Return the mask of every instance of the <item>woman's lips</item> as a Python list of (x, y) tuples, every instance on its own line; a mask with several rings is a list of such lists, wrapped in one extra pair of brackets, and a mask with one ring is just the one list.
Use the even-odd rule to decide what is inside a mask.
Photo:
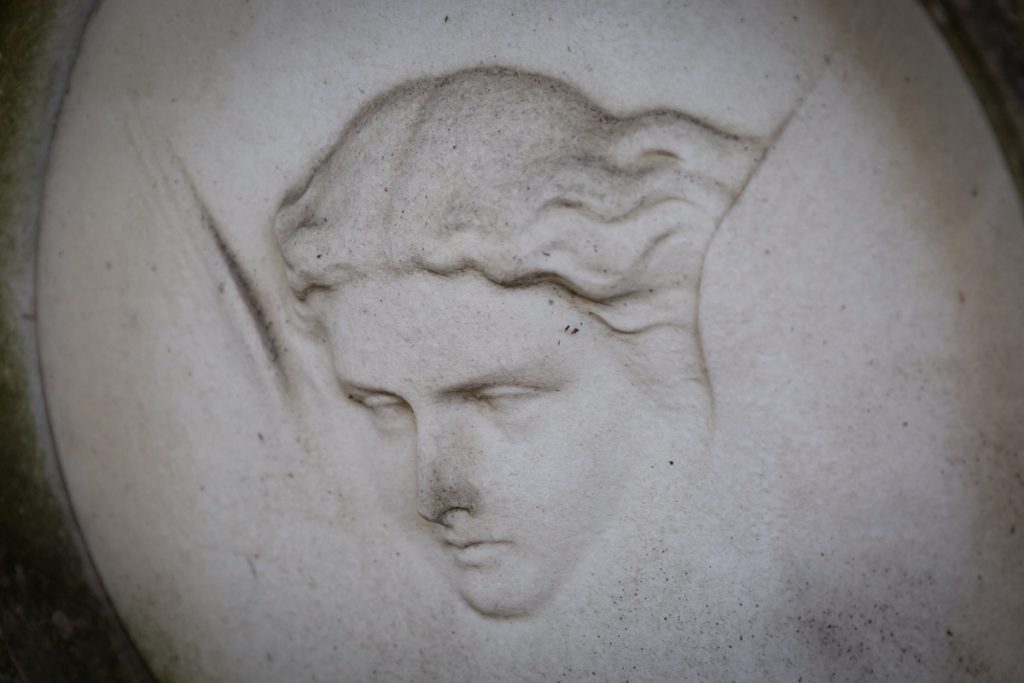
[(446, 535), (443, 542), (452, 550), (456, 565), (462, 568), (481, 568), (495, 564), (512, 544), (508, 541), (485, 539), (464, 539), (456, 538)]

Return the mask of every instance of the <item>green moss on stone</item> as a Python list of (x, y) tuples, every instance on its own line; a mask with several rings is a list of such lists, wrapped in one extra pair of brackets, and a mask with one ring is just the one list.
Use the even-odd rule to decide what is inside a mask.
[(141, 681), (147, 678), (106, 601), (90, 587), (86, 565), (74, 541), (71, 519), (63, 512), (46, 471), (37, 431), (44, 422), (34, 413), (30, 380), (38, 381), (34, 364), (34, 317), (30, 295), (39, 207), (48, 143), (70, 64), (90, 3), (80, 0), (6, 0), (0, 4), (0, 314), (0, 681), (36, 682), (47, 681)]
[(1024, 197), (1024, 65), (1024, 2), (1019, 0), (919, 0), (945, 38), (971, 83), (998, 140), (1020, 195)]

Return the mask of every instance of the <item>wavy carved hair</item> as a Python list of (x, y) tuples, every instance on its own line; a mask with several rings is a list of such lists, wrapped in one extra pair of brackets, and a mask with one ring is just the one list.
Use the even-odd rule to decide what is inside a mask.
[(697, 335), (697, 301), (704, 255), (717, 226), (746, 183), (765, 148), (760, 141), (725, 133), (681, 112), (661, 109), (620, 117), (603, 110), (570, 85), (548, 77), (505, 68), (480, 68), (406, 83), (373, 99), (350, 121), (326, 156), (283, 201), (274, 224), (292, 290), (302, 303), (312, 293), (383, 273), (423, 271), (446, 275), (472, 271), (505, 288), (549, 283), (568, 291), (587, 311), (614, 331), (633, 334), (668, 325)]

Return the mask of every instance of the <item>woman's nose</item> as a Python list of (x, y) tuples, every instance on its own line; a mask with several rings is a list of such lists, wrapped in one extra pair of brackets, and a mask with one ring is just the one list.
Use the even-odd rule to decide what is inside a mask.
[[(455, 414), (417, 416), (417, 511), (426, 520), (440, 524), (446, 524), (446, 517), (455, 510), (463, 510), (473, 515), (479, 505), (479, 490), (473, 481), (477, 455), (477, 446), (471, 428)], [(453, 414), (458, 409), (450, 409)]]

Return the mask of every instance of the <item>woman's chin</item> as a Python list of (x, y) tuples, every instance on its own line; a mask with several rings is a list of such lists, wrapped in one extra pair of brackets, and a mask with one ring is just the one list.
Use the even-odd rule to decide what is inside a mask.
[(520, 561), (482, 567), (457, 568), (454, 580), (457, 592), (467, 605), (476, 612), (486, 617), (506, 619), (523, 618), (533, 615), (550, 599), (558, 584), (558, 572), (547, 572), (523, 566), (527, 561)]

